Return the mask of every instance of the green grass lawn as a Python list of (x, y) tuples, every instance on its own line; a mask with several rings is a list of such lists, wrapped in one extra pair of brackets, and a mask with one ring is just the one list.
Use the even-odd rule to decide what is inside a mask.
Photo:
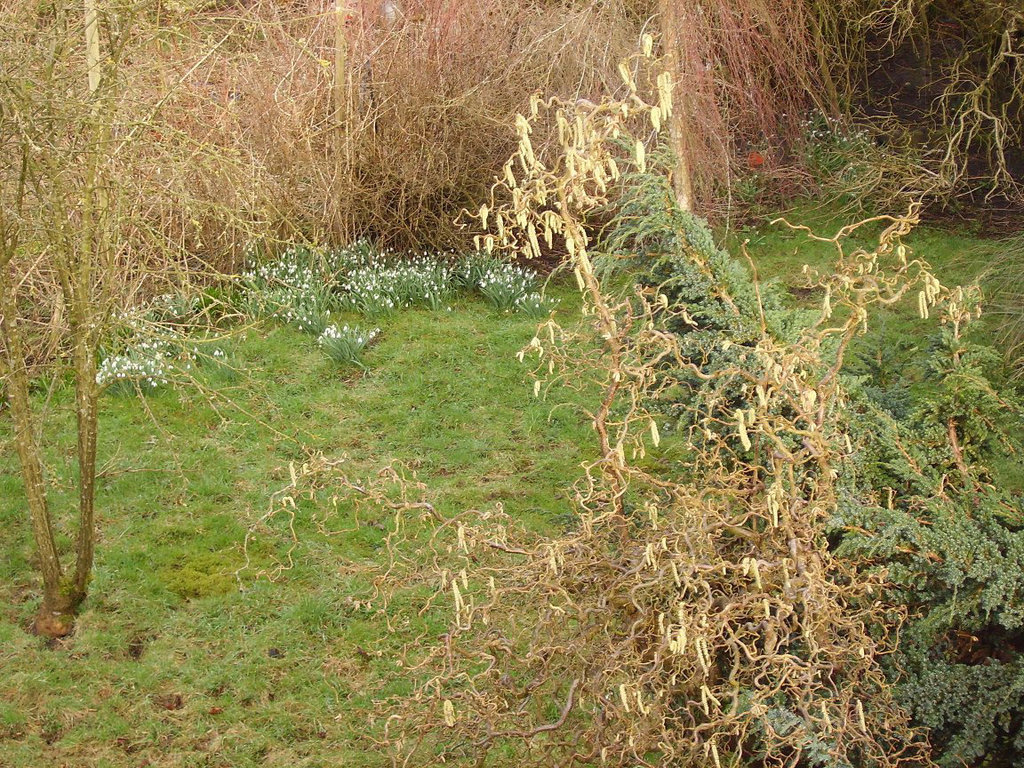
[[(567, 490), (596, 450), (584, 408), (594, 395), (553, 387), (544, 400), (534, 399), (530, 368), (514, 356), (532, 337), (537, 322), (521, 315), (500, 315), (479, 301), (463, 300), (450, 312), (404, 311), (381, 323), (383, 336), (365, 355), (366, 370), (338, 367), (317, 350), (313, 338), (283, 326), (256, 326), (225, 341), (231, 367), (200, 371), (201, 388), (160, 389), (146, 398), (108, 394), (103, 399), (98, 500), (100, 539), (91, 593), (72, 637), (49, 643), (26, 632), (40, 599), (29, 531), (6, 414), (0, 418), (0, 766), (375, 766), (389, 763), (377, 741), (383, 730), (373, 702), (400, 695), (414, 685), (403, 663), (402, 648), (419, 636), (429, 643), (445, 631), (447, 611), (418, 612), (435, 587), (427, 571), (386, 605), (374, 586), (386, 563), (394, 512), (346, 491), (341, 478), (368, 488), (389, 465), (405, 473), (410, 501), (427, 502), (445, 519), (464, 510), (497, 508), (539, 530), (554, 530), (572, 515)], [(830, 253), (801, 234), (767, 225), (737, 234), (762, 278), (780, 280), (794, 301), (811, 304), (819, 299), (801, 290), (800, 265), (826, 267)], [(74, 436), (68, 408), (73, 393), (58, 384), (48, 396), (55, 416), (46, 421), (51, 498), (58, 515), (71, 506), (74, 471)], [(972, 279), (982, 266), (970, 258), (976, 239), (922, 227), (907, 241), (949, 284)], [(879, 314), (859, 348), (864, 355), (900, 342), (919, 351), (936, 324), (919, 320), (911, 302), (897, 311)], [(334, 474), (307, 478), (320, 489), (292, 489), (294, 511), (276, 495), (316, 456), (340, 462)], [(429, 527), (411, 509), (404, 514), (412, 568)], [(829, 233), (839, 226), (825, 214), (808, 212), (790, 217)], [(577, 322), (572, 288), (557, 288), (563, 323)]]
[[(339, 470), (353, 483), (366, 484), (392, 462), (423, 487), (410, 489), (410, 500), (430, 502), (441, 516), (502, 505), (506, 513), (544, 530), (558, 526), (570, 512), (566, 490), (596, 449), (579, 393), (553, 388), (546, 400), (534, 399), (530, 368), (514, 355), (533, 336), (536, 320), (496, 313), (480, 302), (464, 301), (451, 312), (405, 311), (382, 323), (383, 337), (365, 354), (366, 371), (339, 368), (317, 350), (313, 339), (282, 325), (251, 329), (226, 344), (238, 375), (207, 374), (207, 387), (160, 390), (146, 398), (104, 395), (98, 495), (100, 539), (92, 588), (73, 637), (49, 643), (25, 632), (39, 599), (32, 548), (6, 416), (0, 421), (0, 766), (289, 766), (384, 765), (387, 758), (374, 741), (382, 727), (372, 719), (373, 701), (406, 691), (412, 683), (400, 664), (401, 646), (424, 632), (433, 639), (444, 631), (447, 612), (416, 616), (434, 585), (422, 583), (385, 608), (371, 586), (384, 564), (391, 512), (371, 504), (356, 506), (330, 477), (325, 490), (297, 504), (292, 568), (274, 573), (292, 545), (286, 514), (280, 511), (258, 525), (272, 498), (311, 455), (346, 460)], [(71, 419), (60, 414), (47, 423), (54, 509), (68, 508), (74, 478)], [(57, 387), (50, 408), (67, 406), (72, 393)], [(563, 308), (574, 305), (572, 291), (560, 290)], [(245, 534), (253, 525), (246, 569)]]

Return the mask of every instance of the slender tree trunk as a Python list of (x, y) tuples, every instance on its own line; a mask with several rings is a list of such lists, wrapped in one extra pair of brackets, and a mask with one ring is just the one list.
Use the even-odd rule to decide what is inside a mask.
[(335, 0), (335, 49), (333, 97), (335, 129), (334, 133), (335, 167), (337, 193), (335, 197), (334, 216), (334, 228), (339, 239), (344, 242), (351, 238), (353, 228), (349, 219), (348, 207), (337, 204), (353, 182), (352, 139), (354, 106), (352, 100), (348, 41), (346, 35), (349, 0)]
[(85, 598), (94, 560), (95, 533), (95, 487), (98, 428), (98, 386), (96, 382), (96, 324), (92, 266), (97, 252), (102, 246), (102, 238), (97, 236), (97, 231), (105, 227), (107, 197), (97, 186), (98, 180), (95, 172), (90, 179), (83, 205), (82, 248), (78, 268), (67, 283), (71, 286), (70, 294), (64, 298), (70, 306), (69, 319), (70, 333), (73, 345), (73, 361), (76, 397), (79, 510), (79, 523), (75, 549), (76, 561), (75, 574), (70, 586), (70, 599), (76, 606)]
[(76, 545), (76, 568), (70, 596), (71, 601), (76, 605), (85, 598), (93, 566), (95, 539), (95, 488), (98, 429), (97, 394), (95, 352), (82, 343), (75, 354), (75, 366), (78, 436), (79, 490), (79, 527)]
[(30, 396), (30, 383), (25, 346), (17, 318), (17, 304), (13, 289), (15, 282), (12, 271), (5, 265), (6, 273), (0, 279), (0, 337), (6, 350), (6, 372), (7, 390), (14, 427), (15, 449), (18, 454), (43, 585), (43, 603), (37, 621), (37, 628), (46, 634), (65, 635), (70, 625), (67, 617), (73, 610), (72, 601), (67, 593), (51, 520), (40, 448), (36, 436), (36, 426), (32, 411)]
[(676, 4), (681, 0), (660, 0), (660, 17), (662, 32), (662, 40), (667, 65), (673, 79), (674, 99), (675, 104), (669, 119), (669, 134), (676, 163), (672, 180), (678, 205), (683, 210), (692, 212), (694, 204), (693, 181), (691, 167), (689, 112), (688, 100), (685, 96), (685, 84), (679, 89), (680, 67), (680, 55), (679, 16)]
[(345, 28), (348, 11), (348, 0), (335, 0), (335, 58), (333, 92), (336, 122), (340, 125), (344, 120), (347, 110), (347, 90), (346, 85), (348, 61), (348, 49)]
[(86, 56), (89, 90), (90, 94), (95, 94), (99, 87), (101, 79), (101, 67), (99, 21), (95, 0), (84, 0)]
[(93, 145), (90, 149), (89, 168), (82, 204), (81, 244), (79, 255), (67, 254), (67, 276), (63, 281), (66, 303), (69, 307), (70, 330), (73, 348), (78, 444), (79, 524), (75, 550), (76, 560), (75, 573), (68, 590), (72, 606), (77, 607), (85, 598), (94, 562), (95, 540), (95, 487), (98, 432), (98, 386), (96, 380), (96, 356), (99, 328), (96, 303), (95, 270), (98, 261), (108, 257), (109, 202), (103, 169), (111, 135), (100, 92), (101, 68), (99, 28), (95, 0), (85, 0), (85, 29), (89, 92), (93, 100)]

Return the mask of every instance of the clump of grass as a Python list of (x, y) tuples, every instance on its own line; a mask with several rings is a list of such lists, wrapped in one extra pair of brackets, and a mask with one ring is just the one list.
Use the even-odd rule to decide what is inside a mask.
[(361, 357), (362, 351), (377, 338), (380, 332), (379, 327), (368, 331), (355, 326), (343, 325), (339, 327), (333, 324), (327, 326), (320, 335), (318, 339), (318, 346), (334, 361), (341, 364), (362, 367)]
[(983, 284), (989, 299), (987, 310), (994, 318), (997, 328), (996, 336), (999, 348), (1018, 377), (1024, 378), (1024, 268), (1024, 234), (999, 241), (995, 246), (984, 246), (981, 256), (987, 256), (991, 266), (986, 275)]
[(483, 251), (472, 251), (459, 258), (453, 270), (453, 278), (460, 289), (470, 291), (476, 289), (484, 275), (502, 263), (496, 257)]
[(557, 301), (551, 298), (536, 292), (532, 292), (520, 300), (516, 305), (516, 309), (533, 318), (538, 319), (547, 318), (557, 305)]
[[(380, 233), (389, 243), (406, 248), (436, 247), (467, 243), (466, 231), (455, 222), (461, 209), (484, 196), (512, 146), (503, 120), (539, 88), (595, 98), (614, 74), (618, 58), (634, 47), (640, 21), (623, 13), (619, 5), (587, 4), (570, 7), (477, 0), (454, 3), (425, 0), (390, 22), (380, 17), (380, 3), (369, 3), (344, 30), (350, 47), (361, 54), (350, 57), (353, 98), (338, 127), (344, 139), (337, 148), (321, 126), (340, 117), (333, 114), (333, 68), (321, 64), (334, 56), (335, 28), (332, 17), (306, 4), (245, 3), (227, 13), (213, 5), (186, 4), (188, 11), (162, 10), (163, 23), (174, 24), (188, 44), (165, 59), (172, 72), (191, 55), (198, 60), (206, 48), (192, 42), (226, 35), (226, 42), (206, 55), (166, 108), (168, 121), (181, 126), (186, 136), (232, 150), (248, 160), (253, 183), (221, 193), (267, 213), (271, 231), (300, 232), (322, 241), (340, 242), (367, 233)], [(204, 175), (196, 185), (220, 192)], [(159, 82), (141, 82), (138, 87), (157, 91)], [(509, 46), (493, 46), (494, 40), (510, 40)]]
[(100, 362), (97, 368), (96, 381), (101, 389), (117, 394), (150, 393), (166, 385), (191, 379), (196, 368), (203, 366), (223, 379), (234, 370), (220, 338), (203, 338), (202, 326), (196, 321), (202, 309), (198, 296), (181, 293), (163, 295), (138, 307), (121, 312), (116, 319), (115, 329), (100, 352)]
[(342, 306), (372, 318), (389, 315), (397, 309), (419, 307), (439, 310), (449, 305), (455, 291), (452, 270), (438, 260), (430, 258), (426, 253), (414, 257), (402, 259), (392, 263), (379, 263), (363, 266), (352, 271), (343, 282), (341, 301)]
[(192, 343), (186, 335), (162, 331), (157, 335), (152, 335), (144, 330), (121, 341), (120, 352), (105, 355), (97, 369), (96, 382), (103, 389), (115, 394), (148, 393), (178, 381), (188, 380), (198, 366), (208, 367), (214, 375), (222, 379), (232, 378), (234, 373), (228, 354), (222, 346), (211, 346), (203, 349)]
[(147, 319), (155, 323), (176, 326), (184, 326), (192, 322), (203, 309), (202, 301), (199, 294), (181, 291), (158, 294), (146, 306)]

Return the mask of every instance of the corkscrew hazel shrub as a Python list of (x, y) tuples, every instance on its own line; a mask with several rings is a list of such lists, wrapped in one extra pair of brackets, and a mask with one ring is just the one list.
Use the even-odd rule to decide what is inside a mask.
[[(411, 644), (406, 664), (421, 680), (412, 695), (386, 708), (387, 742), (397, 764), (482, 764), (495, 750), (521, 765), (656, 765), (892, 767), (931, 764), (926, 743), (896, 702), (879, 660), (892, 650), (902, 611), (881, 601), (883, 579), (831, 554), (825, 526), (839, 503), (844, 459), (852, 449), (843, 416), (849, 400), (839, 373), (848, 347), (878, 306), (893, 305), (917, 289), (921, 313), (956, 299), (900, 241), (916, 222), (916, 211), (890, 218), (874, 249), (849, 250), (844, 241), (855, 226), (824, 239), (837, 249), (834, 272), (809, 276), (822, 301), (813, 314), (770, 320), (758, 286), (716, 245), (707, 226), (662, 194), (646, 216), (625, 221), (666, 255), (664, 278), (648, 271), (631, 295), (603, 287), (594, 269), (586, 218), (606, 204), (615, 183), (657, 185), (645, 176), (661, 174), (643, 137), (660, 131), (672, 108), (671, 91), (656, 71), (646, 78), (623, 66), (628, 98), (587, 106), (537, 98), (515, 122), (520, 145), (481, 211), (481, 247), (537, 256), (541, 239), (563, 246), (583, 296), (585, 325), (567, 330), (548, 320), (520, 355), (537, 361), (536, 396), (555, 384), (596, 386), (602, 395), (589, 412), (602, 458), (586, 468), (571, 497), (579, 525), (565, 535), (533, 535), (502, 515), (470, 512), (439, 524), (433, 543), (437, 591), (430, 603), (450, 610), (450, 628), (435, 645)], [(558, 133), (563, 154), (538, 162), (529, 136), (545, 120)], [(657, 407), (668, 400), (686, 413), (684, 430), (663, 439)], [(691, 296), (673, 282), (706, 286), (704, 295)], [(649, 58), (635, 62), (638, 70), (659, 65)], [(401, 584), (401, 557), (390, 576)], [(730, 354), (711, 360), (714, 348)]]

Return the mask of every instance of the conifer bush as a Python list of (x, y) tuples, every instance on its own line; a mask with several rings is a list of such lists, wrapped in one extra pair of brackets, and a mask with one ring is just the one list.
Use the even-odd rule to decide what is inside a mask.
[(851, 429), (858, 450), (849, 458), (849, 487), (831, 525), (839, 537), (838, 556), (873, 564), (887, 573), (889, 600), (906, 606), (910, 618), (887, 670), (897, 685), (897, 695), (918, 722), (929, 728), (938, 764), (950, 768), (964, 765), (1009, 766), (1024, 762), (1024, 507), (1021, 494), (1008, 489), (993, 464), (1013, 456), (1018, 466), (1024, 431), (1024, 405), (1002, 379), (998, 352), (973, 340), (964, 327), (977, 297), (968, 297), (958, 310), (947, 312), (929, 358), (929, 378), (912, 396), (908, 411), (894, 413), (877, 390), (852, 384)]

